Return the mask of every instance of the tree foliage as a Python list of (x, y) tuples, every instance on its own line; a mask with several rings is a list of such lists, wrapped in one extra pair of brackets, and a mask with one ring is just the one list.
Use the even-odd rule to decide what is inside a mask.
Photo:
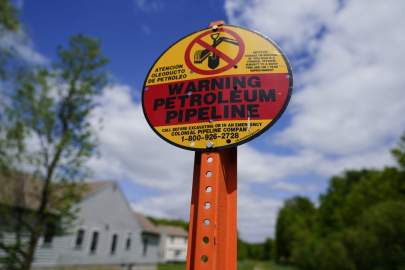
[(315, 207), (309, 199), (302, 197), (294, 197), (294, 198), (287, 200), (282, 208), (279, 212), (276, 224), (276, 243), (275, 252), (277, 261), (282, 262), (290, 261), (292, 255), (291, 251), (294, 244), (301, 239), (304, 238), (306, 233), (313, 227), (314, 221)]
[(393, 155), (401, 169), (404, 170), (405, 170), (405, 132), (401, 137), (400, 141), (397, 147), (391, 150), (392, 155)]
[(155, 225), (164, 225), (180, 227), (188, 231), (188, 226), (190, 225), (186, 221), (178, 219), (174, 219), (160, 218), (148, 216), (147, 218)]
[(19, 23), (16, 8), (12, 5), (11, 5), (9, 0), (0, 0), (0, 27), (2, 27), (7, 30), (14, 31), (18, 30), (19, 26)]
[(245, 260), (271, 260), (273, 257), (273, 252), (274, 242), (273, 240), (269, 238), (264, 241), (265, 242), (259, 243), (252, 243), (246, 242), (241, 239), (238, 236), (237, 246), (238, 254), (237, 252), (238, 260), (242, 261)]
[(289, 199), (280, 211), (277, 221), (276, 236), (276, 259), (297, 265), (301, 270), (332, 270), (336, 269), (359, 270), (376, 270), (385, 269), (394, 270), (405, 269), (405, 210), (405, 173), (403, 164), (405, 153), (405, 136), (402, 136), (399, 145), (392, 152), (399, 164), (399, 168), (389, 167), (379, 170), (353, 170), (332, 178), (326, 193), (320, 196), (320, 206), (308, 212), (309, 208), (297, 207), (298, 202), (297, 198)]
[[(10, 181), (20, 179), (22, 186), (29, 185), (33, 187), (31, 191), (37, 194), (36, 205), (19, 205), (21, 209), (30, 209), (29, 215), (19, 216), (20, 224), (19, 230), (9, 231), (15, 235), (15, 239), (20, 239), (20, 233), (24, 234), (24, 241), (15, 241), (8, 245), (0, 245), (9, 256), (6, 261), (8, 269), (30, 269), (38, 239), (46, 233), (50, 223), (54, 221), (55, 216), (64, 221), (70, 220), (74, 215), (72, 206), (80, 197), (81, 186), (76, 183), (85, 177), (88, 172), (84, 166), (87, 159), (95, 153), (96, 142), (89, 116), (96, 105), (96, 97), (100, 94), (107, 80), (106, 74), (102, 68), (108, 61), (102, 54), (98, 41), (82, 35), (76, 35), (71, 38), (68, 47), (58, 47), (58, 59), (49, 67), (39, 67), (32, 70), (19, 80), (15, 90), (11, 91), (2, 90), (1, 94), (5, 101), (1, 109), (0, 140), (0, 164), (1, 174)], [(31, 182), (38, 183), (33, 186)]]
[(19, 10), (11, 4), (16, 1), (4, 0), (0, 0), (0, 73), (1, 87), (7, 86), (16, 80), (18, 81), (34, 65), (36, 61), (40, 61), (42, 60), (40, 56), (31, 58), (27, 57), (26, 51), (29, 51), (30, 43), (30, 39), (23, 26), (19, 21)]

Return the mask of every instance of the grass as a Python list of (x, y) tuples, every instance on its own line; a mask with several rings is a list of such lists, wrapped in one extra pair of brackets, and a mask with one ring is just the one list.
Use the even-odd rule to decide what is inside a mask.
[(159, 264), (158, 266), (158, 270), (185, 270), (186, 267), (185, 264), (180, 264), (181, 263), (177, 264)]
[[(288, 266), (283, 266), (277, 265), (272, 262), (268, 261), (259, 262), (257, 261), (241, 261), (239, 262), (238, 263), (238, 270), (294, 270), (296, 269)], [(185, 270), (185, 264), (161, 264), (158, 266), (158, 270)]]
[(242, 261), (238, 262), (238, 270), (295, 270), (295, 268), (287, 266), (278, 265), (270, 261)]

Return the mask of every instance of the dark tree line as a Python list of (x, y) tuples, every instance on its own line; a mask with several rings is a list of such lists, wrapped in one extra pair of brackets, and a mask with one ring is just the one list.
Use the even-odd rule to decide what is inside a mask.
[(286, 201), (278, 216), (276, 228), (275, 257), (278, 262), (294, 264), (303, 270), (394, 270), (405, 269), (405, 135), (401, 138), (399, 146), (391, 151), (398, 163), (398, 167), (387, 167), (381, 170), (369, 169), (347, 171), (341, 175), (333, 177), (325, 194), (320, 196), (319, 207), (315, 207), (309, 199), (302, 197), (295, 197)]
[(272, 259), (274, 250), (273, 249), (274, 245), (274, 241), (268, 237), (264, 242), (260, 243), (252, 243), (246, 242), (238, 238), (238, 244), (237, 242), (238, 248), (238, 252), (237, 257), (238, 255), (238, 260), (242, 261), (245, 260), (258, 260), (267, 261)]
[(174, 219), (160, 218), (148, 216), (147, 218), (155, 225), (164, 225), (180, 227), (187, 231), (188, 231), (188, 222), (187, 222), (183, 220)]

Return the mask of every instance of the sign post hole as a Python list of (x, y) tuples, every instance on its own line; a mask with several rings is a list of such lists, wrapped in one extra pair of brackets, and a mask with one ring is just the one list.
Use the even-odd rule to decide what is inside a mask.
[(237, 147), (210, 152), (195, 152), (193, 182), (190, 215), (188, 247), (187, 262), (186, 270), (236, 270), (237, 266)]

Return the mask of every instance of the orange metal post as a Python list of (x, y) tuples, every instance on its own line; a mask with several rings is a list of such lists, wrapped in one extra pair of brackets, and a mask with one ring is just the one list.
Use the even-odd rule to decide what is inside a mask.
[(214, 152), (196, 152), (195, 156), (192, 195), (191, 201), (187, 264), (186, 270), (236, 270), (237, 266), (237, 230), (236, 226), (237, 208), (237, 147)]

